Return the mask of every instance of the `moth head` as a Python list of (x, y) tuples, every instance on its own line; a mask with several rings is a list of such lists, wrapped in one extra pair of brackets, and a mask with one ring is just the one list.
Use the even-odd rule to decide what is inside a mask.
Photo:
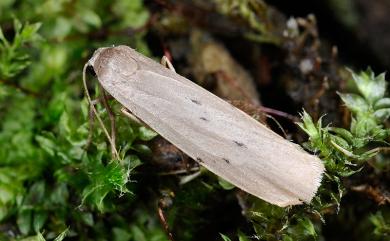
[(128, 77), (134, 74), (138, 68), (138, 64), (128, 52), (120, 46), (116, 47), (112, 47), (100, 48), (96, 50), (92, 57), (88, 62), (89, 65), (92, 66), (100, 82), (101, 81), (117, 81), (114, 76)]

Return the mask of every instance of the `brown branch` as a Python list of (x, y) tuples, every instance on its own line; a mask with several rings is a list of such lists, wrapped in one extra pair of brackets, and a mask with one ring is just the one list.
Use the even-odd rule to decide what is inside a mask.
[(169, 225), (168, 224), (164, 213), (163, 208), (161, 204), (158, 204), (157, 211), (160, 222), (164, 229), (170, 241), (174, 241), (173, 235), (169, 229)]
[(258, 107), (264, 112), (269, 114), (285, 118), (293, 122), (299, 122), (302, 120), (298, 117), (285, 112), (278, 110), (263, 106)]
[(13, 88), (27, 95), (34, 96), (34, 97), (38, 97), (39, 95), (39, 93), (33, 91), (18, 85), (14, 83), (3, 80), (0, 79), (0, 83)]
[(215, 73), (217, 77), (221, 77), (224, 80), (234, 88), (241, 93), (241, 94), (249, 103), (247, 104), (254, 106), (254, 108), (258, 108), (262, 111), (271, 115), (279, 116), (287, 119), (293, 122), (299, 122), (300, 118), (282, 111), (263, 106), (260, 106), (254, 102), (254, 101), (241, 87), (235, 80), (228, 76), (225, 72), (221, 71), (219, 71)]
[[(103, 39), (107, 37), (108, 36), (128, 36), (130, 37), (145, 31), (156, 22), (158, 18), (158, 14), (152, 14), (149, 18), (145, 23), (145, 24), (141, 26), (136, 28), (128, 27), (123, 29), (117, 30), (111, 30), (107, 28), (101, 28), (95, 31), (92, 31), (86, 34), (87, 38), (90, 39)], [(66, 38), (60, 40), (55, 38), (49, 39), (50, 42), (54, 43), (72, 41), (79, 40), (86, 37), (84, 36), (86, 35), (74, 34), (73, 35), (69, 35), (65, 37)]]

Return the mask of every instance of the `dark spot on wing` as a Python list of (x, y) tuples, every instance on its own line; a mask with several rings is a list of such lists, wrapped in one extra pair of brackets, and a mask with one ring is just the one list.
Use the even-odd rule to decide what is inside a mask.
[(189, 99), (192, 100), (190, 101), (198, 105), (201, 105), (201, 102), (197, 100), (193, 99)]
[(200, 117), (201, 120), (206, 121), (210, 121), (208, 119), (204, 117)]
[(228, 164), (230, 164), (230, 161), (228, 159), (224, 158), (221, 159), (223, 160)]
[(200, 163), (203, 163), (203, 160), (201, 158), (197, 157), (196, 160), (197, 161)]
[(244, 143), (236, 141), (232, 141), (238, 146), (241, 147), (245, 147), (246, 149), (246, 145)]

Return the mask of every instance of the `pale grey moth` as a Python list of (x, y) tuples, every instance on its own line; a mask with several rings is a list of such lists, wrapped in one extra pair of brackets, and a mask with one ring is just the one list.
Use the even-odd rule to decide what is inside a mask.
[(125, 45), (116, 47), (98, 48), (87, 64), (93, 67), (99, 81), (105, 90), (137, 117), (162, 136), (209, 170), (219, 176), (245, 191), (273, 204), (283, 207), (304, 202), (309, 203), (315, 194), (320, 184), (324, 168), (319, 158), (306, 152), (299, 146), (283, 138), (235, 107), (194, 83)]

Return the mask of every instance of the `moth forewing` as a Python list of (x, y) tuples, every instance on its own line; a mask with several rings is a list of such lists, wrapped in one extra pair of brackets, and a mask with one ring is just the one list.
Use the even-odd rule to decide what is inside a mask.
[(130, 48), (126, 46), (98, 49), (89, 61), (96, 73), (99, 81), (106, 91), (135, 115), (162, 136), (211, 171), (240, 188), (264, 200), (279, 206), (295, 205), (303, 202), (310, 202), (319, 187), (324, 169), (322, 162), (316, 156), (308, 154), (297, 145), (282, 138), (240, 110), (199, 86)]

